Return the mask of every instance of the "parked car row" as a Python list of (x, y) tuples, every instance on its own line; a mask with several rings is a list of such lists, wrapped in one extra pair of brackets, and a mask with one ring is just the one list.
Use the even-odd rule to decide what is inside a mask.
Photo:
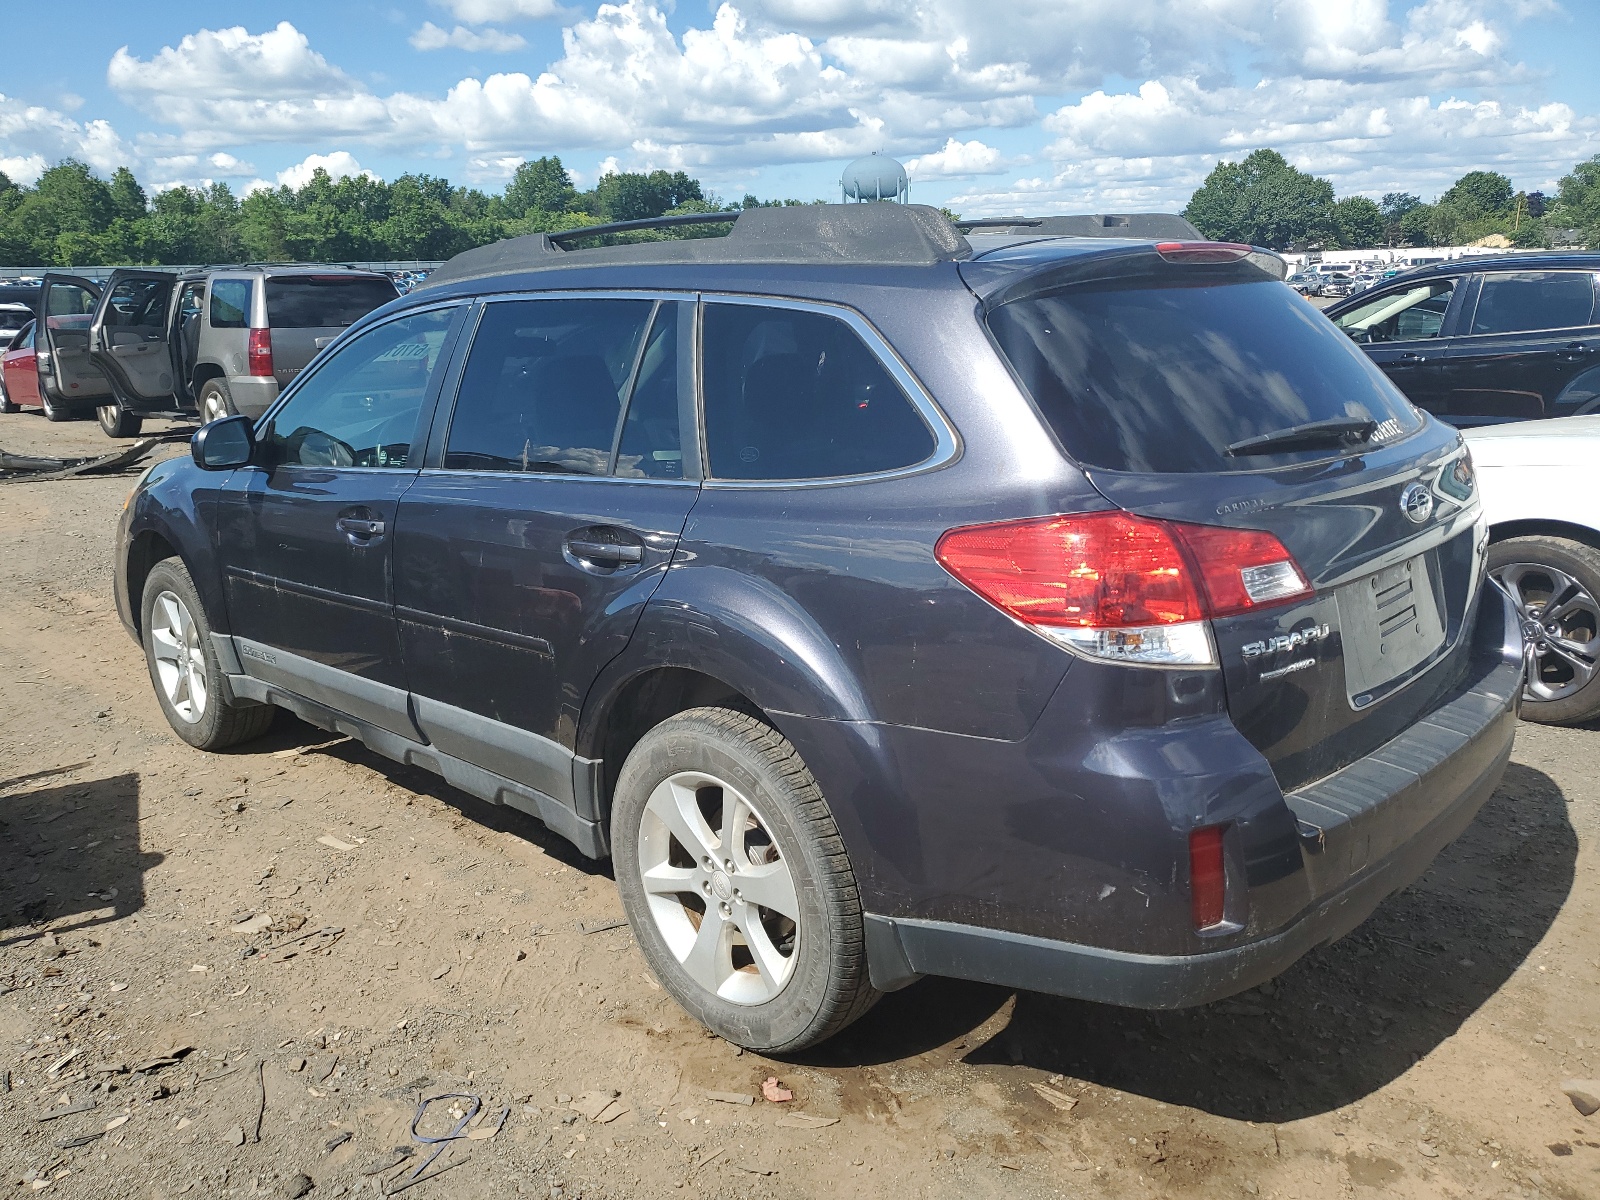
[(1276, 255), (1164, 234), (1141, 242), (1130, 217), (1075, 218), (1104, 236), (1057, 236), (1048, 217), (966, 235), (925, 205), (745, 209), (726, 238), (563, 250), (566, 235), (529, 237), (460, 254), (418, 290), (364, 317), (253, 419), (229, 416), (198, 431), (190, 458), (162, 461), (136, 487), (117, 531), (116, 605), (145, 652), (156, 697), (178, 737), (212, 751), (261, 735), (280, 706), (484, 798), (533, 812), (589, 855), (609, 857), (639, 949), (670, 995), (726, 1039), (770, 1053), (790, 1053), (843, 1029), (885, 992), (931, 972), (1145, 1008), (1200, 1003), (1252, 987), (1354, 925), (1424, 870), (1495, 789), (1509, 756), (1522, 690), (1522, 633), (1505, 593), (1484, 584), (1482, 506), (1460, 433), (1409, 404), (1355, 344), (1287, 291)]
[(207, 421), (232, 414), (259, 415), (315, 354), (359, 318), (397, 296), (396, 286), (383, 274), (328, 267), (242, 266), (183, 273), (145, 269), (118, 269), (104, 283), (52, 273), (41, 284), (32, 323), (16, 332), (0, 369), (10, 404), (42, 408), (53, 421), (94, 410), (109, 437), (135, 437), (147, 416), (195, 416)]

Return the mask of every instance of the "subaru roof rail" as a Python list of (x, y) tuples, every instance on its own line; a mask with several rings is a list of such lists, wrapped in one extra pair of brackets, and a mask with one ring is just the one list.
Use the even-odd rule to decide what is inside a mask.
[[(617, 263), (644, 264), (749, 264), (930, 266), (970, 258), (972, 248), (940, 210), (926, 205), (876, 204), (837, 204), (755, 208), (729, 213), (685, 214), (518, 237), (462, 252), (434, 271), (425, 286), (430, 287), (501, 274)], [(574, 249), (562, 248), (567, 243), (610, 233), (732, 221), (731, 231), (724, 237), (664, 240)]]
[(1147, 239), (1152, 238), (1178, 238), (1186, 240), (1202, 240), (1204, 236), (1183, 216), (1167, 213), (1018, 216), (958, 220), (954, 224), (961, 233), (1008, 233), (1026, 235)]

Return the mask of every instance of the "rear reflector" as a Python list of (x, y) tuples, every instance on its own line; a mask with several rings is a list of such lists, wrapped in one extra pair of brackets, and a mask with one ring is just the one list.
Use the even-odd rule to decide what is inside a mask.
[(1155, 520), (1115, 511), (964, 527), (945, 532), (935, 549), (938, 560), (953, 576), (1001, 610), (1051, 640), (1092, 657), (1151, 665), (1211, 665), (1216, 662), (1205, 621), (1311, 595), (1306, 579), (1280, 541), (1269, 533)]
[(273, 359), (270, 329), (259, 328), (249, 330), (248, 345), (248, 373), (252, 376), (273, 376)]
[(1155, 248), (1158, 254), (1168, 262), (1186, 264), (1209, 264), (1238, 262), (1251, 255), (1254, 247), (1244, 244), (1213, 242), (1161, 242)]
[(1221, 923), (1225, 917), (1226, 879), (1223, 848), (1223, 826), (1212, 826), (1193, 830), (1190, 835), (1190, 881), (1193, 923), (1196, 930), (1203, 930)]

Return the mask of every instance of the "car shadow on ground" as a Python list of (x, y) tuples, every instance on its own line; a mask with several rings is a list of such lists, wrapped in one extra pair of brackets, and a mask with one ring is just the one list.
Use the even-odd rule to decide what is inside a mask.
[(1337, 943), (1312, 951), (1266, 988), (1200, 1008), (1152, 1013), (1020, 992), (1004, 1029), (962, 1053), (959, 1042), (995, 1014), (1014, 993), (1002, 988), (930, 978), (886, 998), (862, 1021), (805, 1058), (816, 1065), (849, 1066), (896, 1061), (950, 1045), (967, 1062), (1017, 1064), (1240, 1120), (1281, 1123), (1340, 1108), (1385, 1086), (1449, 1037), (1522, 967), (1559, 912), (1573, 884), (1577, 842), (1560, 788), (1542, 772), (1514, 763), (1478, 818), (1415, 885), (1388, 899), (1366, 923)]
[(80, 764), (0, 781), (0, 948), (31, 942), (43, 935), (46, 922), (55, 934), (83, 930), (135, 913), (145, 905), (144, 874), (164, 860), (162, 854), (141, 851), (139, 829), (140, 789), (138, 775), (124, 774), (72, 783), (49, 783), (48, 778), (88, 766)]
[(423, 768), (400, 764), (371, 750), (355, 739), (342, 740), (323, 749), (309, 749), (341, 737), (304, 722), (287, 712), (279, 712), (269, 735), (239, 747), (238, 752), (253, 755), (272, 754), (300, 748), (308, 753), (323, 754), (367, 768), (405, 790), (430, 797), (460, 811), (463, 816), (495, 832), (508, 833), (535, 845), (547, 856), (586, 874), (611, 878), (611, 864), (590, 859), (536, 818), (515, 809), (485, 802), (448, 784), (443, 778)]

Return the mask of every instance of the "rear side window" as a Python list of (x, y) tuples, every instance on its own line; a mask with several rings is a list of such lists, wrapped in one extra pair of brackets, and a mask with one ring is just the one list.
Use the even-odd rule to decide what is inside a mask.
[(104, 324), (109, 328), (165, 329), (166, 311), (172, 285), (171, 279), (130, 279), (121, 281), (112, 289), (105, 308)]
[(292, 276), (265, 279), (264, 284), (268, 326), (275, 328), (341, 328), (350, 325), (378, 307), (396, 298), (398, 292), (390, 280), (377, 278), (334, 276)]
[(248, 280), (230, 279), (212, 280), (210, 291), (209, 322), (212, 328), (247, 328), (249, 324), (252, 282)]
[(621, 299), (555, 299), (499, 302), (487, 305), (469, 354), (449, 430), (443, 465), (448, 469), (595, 475), (607, 474), (622, 407), (655, 306), (652, 301)]
[(838, 318), (810, 311), (732, 303), (710, 303), (705, 306), (703, 321), (704, 423), (710, 476), (734, 480), (790, 480), (832, 478), (883, 472), (916, 465), (932, 456), (936, 438), (898, 383), (850, 326)]
[(1510, 333), (1578, 327), (1591, 324), (1595, 300), (1593, 275), (1581, 272), (1520, 272), (1484, 276), (1470, 334)]
[(1229, 445), (1310, 422), (1345, 419), (1370, 420), (1405, 433), (1418, 427), (1422, 418), (1380, 371), (1334, 324), (1276, 280), (1251, 282), (1079, 287), (1015, 301), (990, 312), (987, 322), (999, 346), (1068, 454), (1084, 465), (1119, 471), (1161, 473), (1231, 471), (1330, 457), (1337, 452), (1319, 449), (1237, 459), (1226, 452)]

